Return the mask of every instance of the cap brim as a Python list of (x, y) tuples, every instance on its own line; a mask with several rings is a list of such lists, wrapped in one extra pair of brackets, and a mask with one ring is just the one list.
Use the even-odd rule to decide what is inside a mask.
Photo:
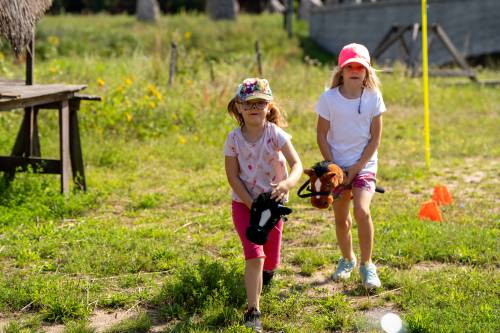
[(273, 100), (273, 97), (265, 94), (258, 93), (254, 94), (248, 95), (244, 98), (239, 97), (244, 101), (254, 100), (258, 99), (262, 100), (271, 101)]
[(371, 68), (371, 66), (365, 59), (359, 58), (352, 58), (345, 61), (339, 66), (342, 68), (346, 65), (350, 63), (358, 63), (362, 65), (367, 69)]

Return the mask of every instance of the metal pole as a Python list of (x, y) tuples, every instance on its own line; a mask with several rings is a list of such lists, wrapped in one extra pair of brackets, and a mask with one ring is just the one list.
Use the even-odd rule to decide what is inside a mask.
[(427, 7), (426, 0), (422, 0), (422, 52), (423, 86), (424, 117), (424, 136), (425, 162), (428, 169), (430, 168), (430, 137), (429, 114), (429, 102), (428, 79), (428, 55), (427, 32)]

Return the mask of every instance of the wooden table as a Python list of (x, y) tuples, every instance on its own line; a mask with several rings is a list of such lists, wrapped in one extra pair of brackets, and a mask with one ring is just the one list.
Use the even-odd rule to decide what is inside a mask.
[[(69, 182), (71, 175), (78, 188), (85, 191), (86, 185), (78, 122), (78, 112), (81, 100), (100, 100), (100, 97), (76, 95), (76, 93), (86, 88), (86, 85), (46, 84), (27, 85), (21, 81), (10, 81), (0, 79), (0, 112), (24, 108), (24, 117), (10, 156), (0, 156), (0, 171), (5, 172), (4, 179), (13, 180), (16, 171), (26, 171), (30, 165), (35, 173), (61, 174), (61, 192), (66, 194), (69, 190)], [(59, 111), (60, 154), (59, 159), (42, 159), (41, 155), (38, 131), (37, 117), (39, 109), (55, 109)]]

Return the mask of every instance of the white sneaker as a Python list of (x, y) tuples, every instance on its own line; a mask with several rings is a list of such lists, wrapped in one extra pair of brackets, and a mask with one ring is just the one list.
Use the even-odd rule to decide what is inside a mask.
[(368, 264), (367, 264), (360, 266), (360, 273), (364, 287), (368, 288), (369, 289), (378, 288), (381, 286), (381, 282), (377, 274), (376, 266), (372, 263)]
[(341, 257), (337, 265), (336, 271), (332, 274), (332, 278), (334, 281), (347, 280), (350, 276), (357, 263), (355, 257), (350, 261), (342, 257)]

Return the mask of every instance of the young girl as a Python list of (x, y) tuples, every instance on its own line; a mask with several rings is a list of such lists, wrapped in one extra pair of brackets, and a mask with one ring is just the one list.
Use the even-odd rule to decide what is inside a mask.
[[(296, 184), (302, 174), (302, 165), (297, 153), (291, 142), (291, 136), (279, 127), (284, 125), (280, 110), (273, 102), (273, 95), (267, 80), (256, 78), (247, 78), (239, 85), (235, 97), (228, 103), (228, 113), (238, 121), (239, 126), (229, 133), (224, 147), (225, 159), (225, 167), (228, 181), (233, 191), (232, 196), (232, 211), (233, 223), (242, 243), (245, 260), (245, 272), (244, 277), (248, 303), (247, 310), (244, 316), (245, 325), (252, 328), (257, 332), (261, 331), (259, 300), (263, 283), (269, 283), (280, 261), (281, 238), (283, 225), (281, 220), (270, 233), (266, 244), (262, 246), (252, 243), (246, 238), (245, 233), (250, 221), (250, 208), (254, 199), (260, 194), (264, 192), (272, 191), (271, 197), (277, 201), (287, 202), (289, 190)], [(289, 176), (286, 166), (287, 161), (292, 171)]]
[(339, 55), (338, 66), (334, 73), (331, 88), (320, 96), (315, 110), (318, 115), (317, 128), (317, 142), (324, 159), (340, 166), (345, 171), (344, 184), (335, 191), (334, 210), (337, 239), (342, 256), (332, 277), (336, 281), (349, 278), (356, 265), (356, 259), (352, 246), (352, 236), (351, 232), (352, 220), (349, 210), (351, 197), (353, 201), (353, 213), (358, 226), (361, 260), (359, 269), (363, 285), (367, 288), (374, 288), (382, 286), (375, 267), (371, 260), (374, 232), (370, 211), (370, 204), (374, 193), (377, 168), (377, 149), (381, 140), (382, 126), (382, 114), (386, 110), (379, 87), (380, 83), (370, 63), (370, 55), (365, 46), (353, 43), (343, 47)]

